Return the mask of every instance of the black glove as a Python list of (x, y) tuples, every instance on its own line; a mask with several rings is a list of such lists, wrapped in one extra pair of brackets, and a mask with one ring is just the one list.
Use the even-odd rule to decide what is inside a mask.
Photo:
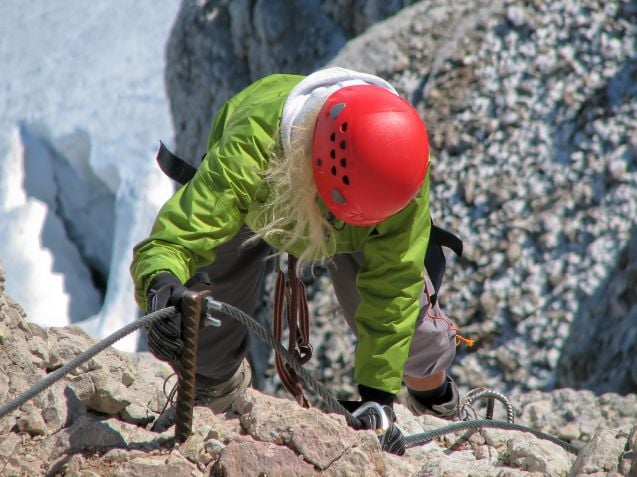
[(353, 415), (358, 418), (361, 427), (358, 429), (370, 429), (377, 432), (382, 450), (398, 455), (404, 455), (406, 448), (405, 439), (401, 431), (396, 425), (396, 415), (391, 407), (372, 402), (364, 402), (358, 409), (354, 411)]
[[(152, 354), (162, 361), (177, 361), (183, 347), (183, 342), (180, 338), (181, 324), (181, 316), (176, 312), (173, 316), (152, 322), (148, 331), (148, 347)], [(155, 276), (151, 282), (147, 293), (148, 313), (154, 312), (170, 306), (178, 307), (186, 287), (172, 274), (164, 272)]]
[[(174, 306), (179, 309), (184, 292), (190, 287), (199, 283), (210, 285), (210, 280), (205, 272), (196, 274), (183, 285), (175, 276), (167, 272), (162, 272), (153, 278), (147, 292), (148, 313), (154, 312), (170, 306)], [(148, 332), (148, 345), (150, 352), (162, 361), (176, 361), (179, 357), (183, 346), (183, 342), (180, 337), (181, 331), (181, 313), (176, 313), (171, 317), (152, 322)]]

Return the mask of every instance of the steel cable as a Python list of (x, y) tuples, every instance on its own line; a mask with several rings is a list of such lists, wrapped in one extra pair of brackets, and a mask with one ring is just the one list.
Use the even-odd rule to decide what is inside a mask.
[(296, 358), (278, 341), (274, 337), (270, 332), (263, 327), (250, 316), (240, 310), (225, 303), (211, 299), (207, 299), (208, 309), (214, 312), (219, 312), (238, 321), (255, 334), (267, 344), (278, 351), (287, 363), (303, 380), (307, 384), (311, 387), (328, 406), (329, 410), (343, 415), (346, 419), (349, 425), (357, 429), (361, 426), (360, 420), (354, 416), (333, 396), (327, 391), (325, 387), (306, 371)]
[(407, 436), (405, 438), (407, 448), (413, 447), (424, 444), (438, 437), (451, 433), (466, 430), (479, 430), (483, 428), (493, 428), (507, 430), (515, 430), (530, 433), (542, 439), (547, 440), (556, 444), (568, 451), (577, 455), (580, 449), (569, 443), (551, 435), (525, 426), (504, 421), (479, 419), (481, 420), (461, 421), (452, 423), (448, 425), (421, 433)]
[(49, 387), (76, 368), (124, 337), (140, 328), (148, 325), (154, 321), (173, 316), (176, 312), (175, 307), (169, 307), (144, 316), (130, 323), (76, 356), (66, 364), (49, 374), (43, 379), (39, 381), (22, 394), (10, 402), (0, 407), (0, 419), (4, 417)]

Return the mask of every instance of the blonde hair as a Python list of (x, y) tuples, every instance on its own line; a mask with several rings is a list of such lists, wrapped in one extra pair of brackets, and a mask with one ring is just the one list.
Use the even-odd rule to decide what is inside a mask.
[(317, 202), (318, 193), (313, 177), (311, 153), (311, 145), (312, 135), (303, 130), (286, 155), (280, 144), (273, 151), (268, 166), (262, 174), (263, 178), (269, 189), (268, 201), (259, 209), (257, 223), (262, 224), (254, 230), (256, 236), (267, 241), (273, 237), (280, 242), (285, 250), (303, 250), (297, 255), (299, 269), (318, 263), (322, 264), (334, 252), (334, 241), (329, 223), (322, 213)]

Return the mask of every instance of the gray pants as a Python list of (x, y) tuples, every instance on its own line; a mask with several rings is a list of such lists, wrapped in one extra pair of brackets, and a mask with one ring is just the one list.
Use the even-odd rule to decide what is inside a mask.
[[(267, 258), (274, 252), (269, 245), (262, 241), (241, 246), (252, 233), (244, 227), (232, 240), (219, 248), (215, 262), (204, 269), (211, 278), (213, 295), (218, 300), (229, 304), (254, 317), (267, 267)], [(413, 337), (408, 360), (404, 368), (404, 374), (415, 377), (426, 376), (446, 369), (451, 363), (455, 355), (455, 332), (450, 329), (448, 320), (438, 305), (430, 306), (429, 294), (434, 290), (429, 279), (421, 294), (421, 311)], [(248, 352), (248, 330), (233, 319), (222, 319), (222, 327), (201, 327), (199, 335), (197, 365), (197, 378), (199, 386), (214, 385), (230, 378)], [(362, 259), (362, 253), (349, 254), (337, 254), (327, 263), (336, 296), (342, 308), (348, 324), (356, 335), (355, 311), (361, 300), (354, 281)]]
[[(432, 307), (430, 303), (430, 296), (433, 292), (433, 286), (427, 276), (425, 286), (420, 296), (420, 312), (413, 336), (408, 359), (403, 369), (405, 375), (416, 377), (422, 377), (444, 370), (450, 366), (455, 355), (455, 332), (449, 328), (451, 323), (437, 303)], [(355, 319), (355, 312), (360, 302), (360, 296), (356, 287), (356, 277), (363, 258), (362, 252), (353, 254), (336, 254), (328, 264), (328, 269), (330, 273), (335, 293), (350, 328), (357, 334)]]

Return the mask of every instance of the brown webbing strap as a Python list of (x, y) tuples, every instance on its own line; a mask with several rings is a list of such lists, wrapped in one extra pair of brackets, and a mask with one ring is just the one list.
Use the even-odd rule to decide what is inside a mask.
[[(282, 269), (278, 266), (274, 302), (273, 333), (276, 339), (280, 341), (282, 337), (283, 326), (282, 322), (283, 308), (285, 308), (289, 334), (287, 349), (303, 364), (307, 363), (312, 355), (312, 349), (309, 340), (309, 314), (304, 284), (298, 277), (296, 273), (296, 258), (288, 254), (288, 270), (287, 279)], [(295, 371), (286, 364), (278, 352), (275, 355), (276, 368), (282, 383), (300, 405), (306, 408), (310, 407), (309, 402), (303, 392), (303, 383)]]

